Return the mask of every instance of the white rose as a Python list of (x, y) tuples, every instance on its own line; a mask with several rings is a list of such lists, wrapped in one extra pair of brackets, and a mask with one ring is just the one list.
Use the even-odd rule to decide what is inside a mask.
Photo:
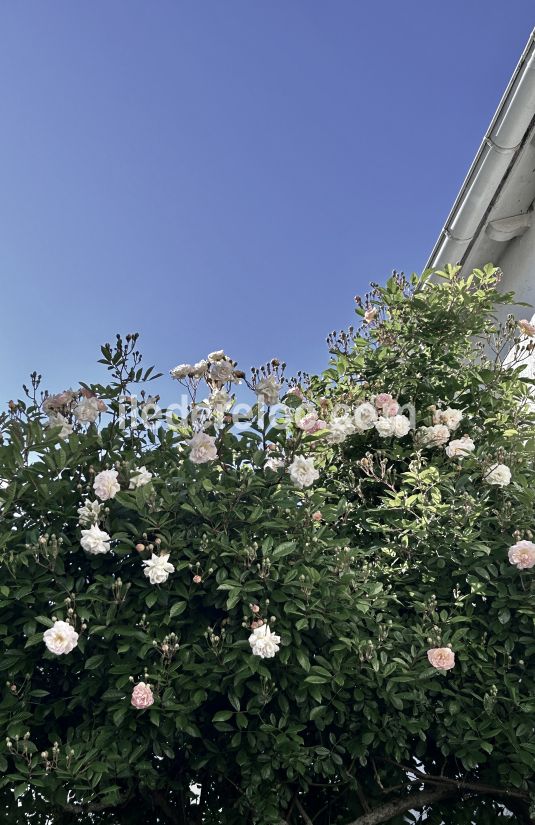
[(447, 426), (450, 431), (453, 431), (457, 429), (463, 417), (462, 411), (448, 407), (446, 410), (435, 410), (433, 417), (433, 424), (441, 424)]
[(70, 653), (77, 645), (78, 639), (78, 634), (71, 625), (63, 621), (55, 621), (54, 625), (43, 633), (43, 639), (48, 649), (54, 654), (59, 655)]
[(193, 372), (194, 367), (190, 364), (181, 364), (170, 370), (170, 374), (174, 379), (179, 380), (185, 378)]
[(151, 481), (152, 477), (152, 473), (146, 469), (144, 465), (137, 469), (133, 471), (130, 477), (129, 488), (131, 490), (138, 488), (145, 485)]
[(93, 555), (109, 553), (112, 546), (110, 546), (111, 538), (106, 532), (101, 530), (95, 523), (88, 529), (81, 530), (82, 536), (80, 543), (83, 549), (88, 553)]
[(417, 430), (416, 436), (418, 444), (423, 447), (443, 446), (449, 440), (450, 434), (449, 428), (443, 424), (437, 424), (429, 427), (423, 426)]
[(83, 398), (78, 402), (74, 408), (73, 413), (76, 419), (81, 423), (94, 423), (98, 418), (100, 411), (98, 398), (94, 397), (87, 398)]
[(410, 429), (410, 423), (409, 419), (405, 416), (400, 414), (396, 414), (392, 419), (394, 426), (393, 435), (399, 438), (407, 435)]
[(376, 420), (374, 425), (376, 430), (381, 437), (389, 437), (394, 435), (396, 427), (394, 417), (389, 417), (381, 416)]
[(225, 358), (219, 361), (211, 362), (209, 370), (209, 377), (217, 385), (221, 386), (232, 380), (234, 371), (234, 365), (229, 359)]
[(500, 486), (507, 486), (511, 480), (511, 472), (508, 466), (498, 463), (493, 465), (488, 469), (483, 478), (489, 485)]
[(118, 473), (116, 470), (105, 470), (97, 474), (94, 481), (93, 486), (96, 495), (103, 501), (114, 498), (116, 494), (120, 491), (120, 486), (117, 481)]
[(149, 578), (151, 584), (160, 584), (166, 582), (170, 573), (174, 572), (175, 569), (173, 565), (168, 562), (169, 554), (158, 555), (152, 554), (151, 559), (143, 561), (145, 568), (144, 575)]
[(218, 350), (220, 351), (216, 351), (209, 353), (207, 357), (209, 362), (216, 362), (224, 360), (226, 358), (225, 354), (223, 350)]
[(337, 444), (341, 443), (349, 436), (355, 433), (355, 425), (350, 416), (348, 415), (334, 416), (328, 423), (328, 432), (326, 436), (327, 442), (331, 444)]
[(319, 477), (319, 472), (314, 466), (313, 458), (308, 459), (303, 456), (296, 456), (289, 468), (290, 477), (294, 484), (301, 489), (311, 486)]
[(203, 376), (208, 372), (209, 364), (207, 360), (201, 360), (193, 365), (192, 371), (195, 377), (201, 377)]
[(475, 450), (475, 444), (471, 438), (467, 436), (464, 436), (460, 439), (454, 439), (446, 446), (445, 451), (448, 457), (462, 457), (467, 455)]
[(221, 417), (231, 404), (231, 397), (224, 388), (213, 391), (205, 402), (207, 405), (213, 412), (216, 417)]
[(66, 419), (62, 414), (58, 413), (49, 416), (46, 426), (48, 428), (60, 427), (59, 437), (66, 440), (73, 431), (73, 427)]
[(92, 501), (86, 500), (82, 506), (78, 508), (79, 519), (78, 522), (80, 526), (87, 526), (98, 523), (103, 505), (96, 501)]
[(259, 627), (255, 628), (249, 637), (249, 643), (252, 650), (252, 654), (264, 658), (273, 658), (278, 651), (281, 639), (279, 636), (271, 632), (269, 625), (264, 624)]
[(270, 406), (277, 404), (279, 400), (279, 393), (282, 385), (277, 381), (275, 375), (271, 374), (259, 381), (255, 388), (256, 393), (260, 402)]
[(191, 449), (189, 457), (193, 463), (200, 464), (217, 459), (217, 449), (215, 443), (215, 438), (203, 432), (197, 432), (193, 437), (185, 442)]
[(357, 406), (354, 412), (353, 417), (355, 425), (357, 431), (362, 432), (372, 429), (378, 417), (375, 407), (370, 402), (365, 402)]

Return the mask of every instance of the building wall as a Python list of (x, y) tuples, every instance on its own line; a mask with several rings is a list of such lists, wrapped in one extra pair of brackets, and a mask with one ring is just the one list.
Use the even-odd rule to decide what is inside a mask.
[[(528, 302), (535, 307), (535, 227), (531, 227), (525, 234), (509, 242), (504, 253), (499, 260), (499, 265), (503, 272), (503, 290), (514, 291), (518, 300)], [(517, 318), (531, 317), (533, 310), (520, 307), (513, 311)]]

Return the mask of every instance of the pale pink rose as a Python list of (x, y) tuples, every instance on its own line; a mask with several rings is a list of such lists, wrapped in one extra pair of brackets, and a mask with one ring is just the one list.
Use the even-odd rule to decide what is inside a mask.
[(535, 337), (535, 326), (525, 319), (521, 319), (523, 320), (518, 321), (518, 325), (524, 334), (530, 337)]
[(250, 608), (253, 613), (256, 614), (260, 611), (260, 609), (259, 605), (255, 604), (249, 604)]
[(257, 619), (251, 622), (251, 629), (255, 629), (261, 627), (264, 623), (262, 619)]
[(47, 413), (57, 411), (71, 404), (77, 394), (72, 390), (66, 390), (58, 394), (47, 396), (43, 402), (43, 410)]
[(509, 562), (514, 565), (519, 569), (527, 569), (532, 568), (535, 564), (535, 544), (530, 541), (523, 540), (510, 547), (508, 554)]
[(378, 409), (382, 409), (388, 403), (393, 400), (393, 396), (389, 393), (381, 393), (376, 396), (374, 401), (375, 405)]
[(132, 706), (138, 709), (145, 709), (151, 706), (154, 702), (153, 694), (150, 686), (143, 682), (139, 682), (134, 688), (132, 693), (131, 702)]
[(197, 574), (193, 576), (193, 581), (196, 585), (197, 584), (201, 583), (202, 579), (203, 578), (199, 575)]
[[(96, 398), (96, 394), (92, 392), (84, 387), (82, 387), (80, 391), (82, 396), (87, 399), (92, 398)], [(107, 406), (102, 399), (97, 398), (97, 407), (99, 412), (103, 412), (107, 410)]]
[(365, 311), (364, 316), (364, 320), (366, 323), (370, 323), (374, 321), (376, 318), (378, 314), (378, 309), (376, 308), (370, 308)]
[(321, 511), (316, 511), (312, 514), (312, 518), (313, 520), (318, 522), (322, 520), (322, 515)]
[(287, 395), (293, 395), (297, 397), (302, 400), (304, 397), (302, 392), (299, 386), (296, 386), (292, 387), (288, 390)]
[(306, 433), (311, 434), (327, 427), (326, 422), (320, 419), (315, 411), (311, 411), (297, 421), (297, 426)]
[(427, 656), (430, 663), (434, 668), (441, 670), (448, 670), (454, 667), (455, 663), (455, 654), (450, 648), (446, 647), (436, 648), (427, 650)]
[(392, 417), (398, 414), (399, 408), (399, 404), (394, 398), (383, 405), (382, 409), (383, 411), (383, 415), (388, 417)]

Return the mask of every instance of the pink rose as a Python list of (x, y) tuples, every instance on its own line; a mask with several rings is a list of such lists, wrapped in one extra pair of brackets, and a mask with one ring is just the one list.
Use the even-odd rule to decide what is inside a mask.
[(132, 706), (138, 709), (145, 709), (151, 706), (155, 702), (151, 688), (145, 682), (139, 682), (134, 688), (132, 693), (131, 702)]
[(251, 629), (255, 629), (262, 626), (264, 623), (262, 619), (258, 619), (251, 622)]
[(379, 393), (375, 398), (375, 405), (377, 409), (381, 409), (387, 404), (393, 400), (393, 396), (389, 393)]
[(518, 321), (518, 325), (523, 333), (530, 337), (535, 336), (535, 325), (532, 324), (525, 319), (521, 319), (523, 320)]
[(250, 608), (253, 613), (256, 614), (260, 611), (260, 609), (259, 605), (255, 604), (249, 604)]
[(322, 520), (322, 515), (321, 511), (316, 511), (312, 514), (312, 518), (313, 520), (318, 522)]
[(434, 668), (441, 670), (448, 670), (454, 667), (455, 663), (455, 654), (450, 648), (446, 647), (436, 648), (427, 650), (427, 656), (430, 663)]
[(394, 399), (393, 399), (382, 405), (384, 406), (382, 408), (384, 416), (391, 417), (396, 416), (399, 410), (399, 406), (398, 402)]
[(193, 576), (193, 581), (196, 585), (197, 584), (201, 583), (202, 579), (203, 578), (199, 575), (197, 574)]
[(535, 564), (535, 544), (530, 541), (523, 540), (509, 548), (508, 554), (509, 562), (520, 570), (532, 568)]

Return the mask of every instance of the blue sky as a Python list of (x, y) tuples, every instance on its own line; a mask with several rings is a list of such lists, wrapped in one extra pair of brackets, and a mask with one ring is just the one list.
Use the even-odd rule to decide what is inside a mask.
[(508, 6), (483, 0), (367, 3), (348, 0), (117, 0), (104, 3), (28, 0), (0, 5), (0, 279), (2, 300), (0, 402), (14, 396), (32, 368), (43, 373), (51, 390), (102, 378), (98, 347), (117, 332), (140, 331), (146, 360), (164, 370), (222, 347), (245, 367), (278, 355), (293, 369), (319, 370), (326, 364), (325, 334), (353, 321), (353, 295), (364, 292), (369, 280), (384, 280), (392, 269), (421, 270), (535, 22), (532, 0), (512, 0)]

